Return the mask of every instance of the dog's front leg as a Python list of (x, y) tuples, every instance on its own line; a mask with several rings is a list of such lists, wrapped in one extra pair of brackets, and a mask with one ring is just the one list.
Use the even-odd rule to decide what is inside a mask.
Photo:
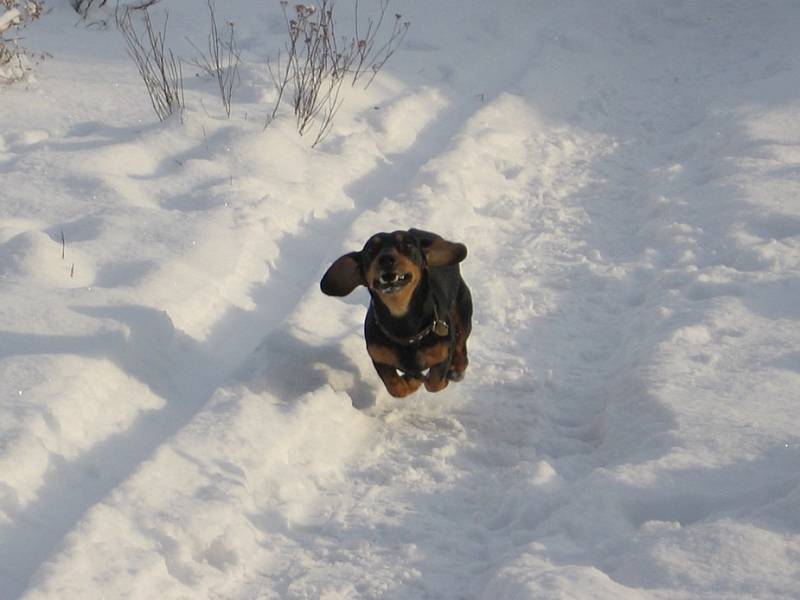
[(422, 380), (413, 377), (407, 374), (400, 376), (395, 367), (385, 364), (373, 361), (376, 370), (383, 382), (388, 392), (395, 397), (405, 397), (416, 391), (422, 383)]
[(428, 392), (437, 392), (443, 390), (449, 383), (447, 376), (450, 364), (450, 360), (448, 359), (430, 367), (428, 374), (425, 380), (425, 387)]

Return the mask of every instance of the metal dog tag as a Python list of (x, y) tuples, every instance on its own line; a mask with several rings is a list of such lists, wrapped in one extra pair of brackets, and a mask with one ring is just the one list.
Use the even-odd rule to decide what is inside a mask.
[(436, 320), (433, 326), (433, 330), (435, 334), (441, 337), (446, 337), (449, 333), (449, 328), (448, 324), (444, 321), (440, 320)]

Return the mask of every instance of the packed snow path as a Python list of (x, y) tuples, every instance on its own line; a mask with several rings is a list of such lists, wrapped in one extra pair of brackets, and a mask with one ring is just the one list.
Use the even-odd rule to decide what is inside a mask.
[[(402, 49), (368, 91), (352, 90), (329, 139), (314, 151), (293, 132), (290, 117), (260, 130), (271, 90), (256, 60), (282, 43), (279, 6), (226, 3), (247, 59), (232, 120), (214, 112), (210, 83), (199, 77), (188, 84), (185, 123), (156, 124), (115, 31), (76, 28), (69, 6), (57, 6), (28, 37), (54, 57), (37, 68), (37, 82), (0, 92), (0, 499), (0, 598), (486, 598), (800, 598), (800, 351), (800, 7), (791, 2), (661, 3), (410, 2), (402, 8), (413, 27)], [(372, 371), (361, 333), (366, 300), (363, 290), (342, 301), (321, 296), (316, 283), (331, 261), (379, 231), (415, 226), (467, 243), (471, 255), (461, 267), (477, 304), (467, 379), (438, 394), (392, 400)], [(188, 0), (169, 0), (173, 39), (204, 39), (204, 19)]]

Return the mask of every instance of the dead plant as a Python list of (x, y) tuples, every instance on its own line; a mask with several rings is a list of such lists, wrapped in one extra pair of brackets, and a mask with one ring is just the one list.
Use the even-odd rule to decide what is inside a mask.
[(43, 0), (0, 0), (0, 8), (4, 9), (0, 17), (0, 82), (7, 83), (23, 80), (27, 77), (31, 69), (31, 60), (43, 60), (47, 55), (32, 53), (20, 44), (21, 38), (19, 32), (31, 22), (40, 18), (45, 13)]
[(215, 14), (214, 2), (208, 0), (208, 7), (210, 15), (210, 32), (208, 38), (208, 50), (207, 54), (197, 47), (191, 40), (186, 38), (199, 54), (199, 58), (190, 62), (216, 81), (223, 106), (228, 117), (230, 117), (233, 92), (239, 79), (238, 69), (241, 59), (236, 41), (234, 23), (230, 22), (226, 23), (227, 34), (224, 38), (220, 33)]
[[(126, 42), (128, 53), (136, 65), (144, 83), (154, 111), (162, 122), (176, 112), (181, 115), (185, 104), (182, 70), (180, 62), (166, 45), (166, 36), (168, 20), (168, 13), (165, 14), (162, 30), (155, 30), (147, 7), (139, 8), (126, 7), (117, 10), (115, 15), (116, 23)], [(140, 33), (133, 23), (132, 15), (135, 11), (142, 15), (144, 34)]]
[(274, 107), (265, 127), (275, 118), (287, 92), (294, 111), (298, 131), (302, 136), (316, 123), (316, 134), (312, 146), (316, 146), (330, 131), (335, 117), (343, 101), (342, 86), (349, 75), (352, 87), (367, 73), (371, 74), (364, 87), (369, 86), (383, 66), (399, 47), (409, 27), (409, 22), (403, 22), (400, 14), (395, 15), (393, 28), (380, 44), (379, 37), (386, 15), (390, 0), (379, 0), (378, 17), (368, 19), (365, 33), (361, 37), (358, 30), (359, 2), (355, 2), (356, 21), (355, 34), (338, 38), (334, 19), (335, 0), (319, 0), (313, 5), (297, 4), (290, 15), (287, 0), (282, 0), (281, 5), (287, 26), (288, 40), (285, 45), (285, 57), (279, 54), (275, 62), (268, 61), (267, 67), (277, 91), (277, 97)]

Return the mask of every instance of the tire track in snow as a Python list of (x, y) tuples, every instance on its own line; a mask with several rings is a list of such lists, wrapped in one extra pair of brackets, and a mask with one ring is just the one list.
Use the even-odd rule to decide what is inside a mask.
[[(384, 573), (382, 582), (359, 578), (357, 591), (367, 597), (382, 585), (390, 589), (382, 597), (478, 597), (507, 557), (564, 499), (557, 490), (567, 478), (574, 479), (592, 469), (592, 453), (603, 437), (598, 421), (605, 404), (601, 391), (619, 365), (614, 361), (589, 367), (584, 357), (574, 352), (576, 336), (587, 339), (578, 347), (587, 355), (600, 355), (621, 340), (617, 315), (593, 323), (592, 314), (583, 314), (591, 301), (578, 298), (596, 279), (580, 262), (588, 220), (582, 206), (572, 200), (591, 179), (588, 167), (609, 141), (539, 122), (536, 114), (513, 96), (502, 95), (475, 115), (460, 133), (458, 142), (427, 164), (412, 191), (382, 207), (403, 216), (432, 214), (422, 225), (438, 231), (444, 223), (468, 242), (472, 254), (463, 267), (476, 299), (476, 326), (471, 340), (472, 365), (467, 380), (435, 396), (423, 394), (397, 402), (382, 395), (381, 405), (374, 409), (384, 442), (354, 464), (351, 479), (352, 506), (340, 521), (311, 532), (297, 533), (296, 545), (309, 548), (308, 536), (320, 535), (336, 539), (346, 562), (364, 563), (366, 573)], [(561, 280), (567, 279), (577, 287), (567, 304)], [(364, 231), (380, 216), (366, 214), (356, 226)], [(522, 526), (516, 536), (508, 535), (511, 526)], [(364, 537), (370, 540), (368, 553), (361, 546)], [(542, 372), (556, 371), (548, 380)], [(322, 566), (324, 556), (313, 557)]]
[[(663, 505), (658, 495), (632, 521), (619, 494), (601, 471), (621, 457), (594, 451), (603, 438), (602, 407), (615, 393), (634, 402), (643, 398), (626, 378), (637, 350), (626, 311), (647, 306), (637, 284), (647, 285), (647, 273), (630, 270), (639, 250), (629, 243), (648, 211), (631, 192), (651, 163), (638, 154), (647, 144), (633, 147), (617, 163), (593, 160), (560, 143), (573, 132), (540, 124), (506, 100), (489, 108), (487, 131), (498, 128), (503, 111), (515, 117), (507, 139), (491, 139), (474, 126), (439, 163), (422, 173), (409, 194), (389, 168), (379, 170), (352, 191), (363, 198), (357, 209), (376, 207), (384, 189), (401, 198), (381, 204), (398, 219), (427, 213), (432, 229), (442, 223), (467, 232), (473, 255), (464, 268), (480, 299), (470, 379), (443, 394), (385, 403), (373, 411), (383, 441), (353, 465), (341, 509), (329, 522), (276, 530), (288, 540), (278, 551), (301, 567), (262, 575), (270, 587), (300, 598), (342, 580), (364, 596), (496, 598), (529, 592), (539, 574), (545, 572), (536, 590), (574, 591), (574, 583), (615, 598), (625, 591), (602, 572), (614, 573), (607, 546), (647, 519), (698, 519), (707, 515)], [(320, 235), (342, 240), (338, 226), (360, 233), (383, 222), (376, 212), (354, 220), (347, 211), (335, 219), (308, 222), (298, 235), (284, 240), (274, 279), (294, 287), (278, 302), (280, 315), (293, 316), (291, 302), (304, 294), (294, 270), (299, 265), (322, 267), (323, 252), (305, 247)], [(670, 425), (669, 414), (657, 413), (648, 421), (636, 415), (633, 436), (615, 448), (631, 461), (641, 439)], [(521, 185), (507, 185), (497, 177), (485, 203), (470, 197), (469, 175), (484, 165)], [(604, 166), (610, 181), (587, 194), (562, 186)], [(270, 317), (263, 316), (273, 331), (263, 346), (278, 355), (292, 349)], [(286, 380), (301, 361), (292, 360), (266, 366), (266, 380)], [(521, 138), (529, 138), (531, 153), (496, 161), (496, 155)], [(280, 394), (286, 398), (316, 385), (315, 381), (300, 381)], [(581, 43), (580, 32), (563, 40), (563, 50), (573, 52)], [(401, 163), (410, 176), (422, 162), (415, 158)], [(578, 134), (571, 141), (597, 147), (604, 144)], [(248, 319), (230, 322), (229, 335), (241, 332)], [(431, 151), (448, 148), (447, 138), (431, 139)], [(440, 197), (455, 208), (452, 213), (437, 212)], [(677, 132), (667, 145), (669, 151), (680, 151)], [(300, 260), (292, 261), (289, 252), (302, 252)], [(255, 359), (274, 357), (257, 351)], [(639, 322), (652, 314), (642, 309)], [(300, 350), (313, 357), (313, 346)], [(593, 30), (591, 15), (583, 26)], [(626, 161), (641, 169), (627, 170)]]
[[(133, 331), (128, 339), (116, 336), (83, 340), (59, 339), (19, 340), (25, 353), (74, 353), (78, 343), (91, 345), (93, 353), (110, 357), (167, 401), (164, 409), (143, 414), (130, 428), (99, 443), (75, 460), (52, 465), (47, 474), (47, 483), (38, 491), (36, 501), (16, 514), (15, 520), (2, 528), (3, 545), (0, 550), (0, 560), (6, 573), (0, 597), (4, 599), (16, 598), (24, 591), (31, 576), (59, 545), (66, 534), (74, 528), (89, 508), (101, 500), (145, 462), (157, 447), (187, 423), (203, 405), (223, 379), (207, 349), (174, 329), (166, 314), (141, 307), (86, 307), (87, 314), (128, 323)], [(173, 374), (167, 384), (161, 375), (153, 372), (161, 368), (170, 369)]]
[[(101, 500), (139, 468), (146, 468), (146, 461), (161, 445), (191, 420), (220, 386), (230, 381), (230, 372), (246, 362), (251, 350), (265, 336), (265, 344), (270, 345), (270, 337), (291, 314), (297, 302), (309, 289), (306, 275), (297, 276), (298, 265), (309, 267), (305, 273), (321, 268), (335, 244), (321, 246), (318, 239), (342, 240), (363, 211), (379, 207), (384, 198), (400, 197), (414, 182), (415, 176), (429, 160), (445, 151), (464, 123), (481, 105), (471, 101), (461, 102), (423, 131), (411, 146), (351, 186), (347, 191), (355, 200), (353, 209), (306, 222), (296, 234), (286, 236), (279, 243), (280, 251), (267, 283), (253, 289), (253, 298), (258, 307), (253, 313), (233, 309), (217, 324), (206, 342), (199, 344), (175, 331), (167, 318), (156, 311), (141, 313), (113, 310), (101, 316), (114, 320), (131, 321), (135, 340), (138, 328), (145, 338), (164, 336), (176, 344), (173, 348), (127, 341), (112, 341), (107, 352), (133, 356), (133, 364), (127, 366), (168, 400), (164, 411), (141, 418), (133, 428), (104, 442), (77, 461), (57, 467), (36, 503), (23, 512), (8, 532), (16, 555), (9, 558), (16, 574), (11, 586), (4, 591), (11, 599), (23, 590), (28, 579), (93, 505)], [(521, 65), (509, 60), (482, 91), (488, 102), (513, 79)], [(160, 385), (148, 372), (155, 348), (158, 362), (170, 367), (173, 373), (167, 386)], [(269, 378), (286, 378), (289, 374), (284, 371), (267, 369)], [(32, 527), (39, 531), (32, 535)]]
[[(579, 127), (541, 121), (507, 100), (487, 109), (451, 154), (432, 166), (425, 182), (432, 190), (417, 190), (410, 207), (394, 206), (405, 214), (424, 213), (458, 231), (470, 230), (470, 259), (464, 266), (478, 306), (470, 376), (464, 384), (441, 395), (393, 404), (378, 414), (387, 420), (385, 445), (364, 459), (354, 478), (354, 511), (327, 533), (348, 542), (347, 531), (355, 529), (372, 536), (371, 573), (387, 569), (397, 554), (404, 556), (398, 569), (417, 570), (412, 583), (400, 582), (386, 597), (513, 597), (544, 592), (549, 580), (542, 577), (538, 588), (524, 586), (546, 572), (565, 590), (582, 576), (596, 581), (605, 598), (639, 594), (613, 580), (616, 556), (645, 520), (688, 526), (726, 511), (700, 494), (679, 508), (670, 507), (674, 498), (657, 502), (643, 519), (631, 497), (658, 497), (670, 483), (643, 492), (620, 481), (627, 473), (613, 470), (622, 463), (637, 468), (673, 443), (665, 433), (677, 427), (675, 414), (647, 389), (650, 353), (682, 324), (679, 319), (664, 326), (661, 313), (678, 295), (679, 285), (657, 280), (653, 262), (677, 272), (686, 251), (706, 249), (679, 234), (692, 228), (672, 222), (673, 216), (654, 199), (660, 190), (672, 188), (669, 166), (685, 151), (688, 129), (704, 144), (722, 129), (707, 100), (692, 87), (677, 99), (668, 82), (645, 88), (634, 87), (620, 106), (609, 106), (594, 97), (602, 108), (604, 134), (590, 134)], [(693, 169), (712, 172), (721, 152), (710, 151), (708, 157), (690, 157)], [(472, 179), (490, 190), (485, 203), (470, 197)], [(528, 186), (517, 188), (488, 173), (493, 169)], [(609, 405), (617, 439), (606, 439), (606, 419)], [(468, 216), (436, 210), (440, 199)], [(649, 130), (650, 122), (669, 122), (670, 129)], [(530, 143), (519, 143), (520, 161), (508, 150), (523, 138)], [(516, 354), (525, 357), (530, 370), (512, 360)], [(614, 143), (615, 134), (629, 144), (621, 148)], [(778, 483), (779, 495), (795, 483)], [(663, 231), (663, 239), (649, 239), (652, 231)], [(705, 512), (696, 506), (716, 505)], [(700, 72), (712, 65), (701, 61)]]
[[(279, 533), (292, 543), (277, 554), (302, 553), (302, 563), (313, 565), (306, 574), (307, 589), (322, 589), (326, 578), (337, 579), (326, 566), (326, 554), (315, 554), (313, 539), (323, 538), (338, 546), (337, 563), (361, 595), (369, 596), (398, 585), (396, 598), (412, 589), (420, 597), (434, 597), (445, 592), (470, 598), (483, 589), (514, 544), (507, 541), (507, 526), (518, 519), (514, 511), (523, 511), (529, 486), (542, 502), (541, 510), (526, 517), (531, 528), (556, 508), (561, 499), (549, 493), (563, 477), (542, 456), (561, 458), (584, 466), (601, 435), (593, 422), (603, 409), (586, 388), (574, 383), (570, 392), (523, 369), (516, 378), (503, 375), (521, 367), (510, 351), (498, 349), (474, 353), (493, 372), (483, 380), (470, 381), (439, 396), (426, 395), (396, 403), (382, 396), (387, 405), (373, 409), (384, 444), (352, 465), (348, 506), (340, 507), (341, 520)], [(280, 256), (303, 256), (302, 260), (289, 260), (278, 269), (290, 278), (298, 262), (324, 268), (325, 251), (308, 249), (304, 243), (335, 231), (334, 241), (385, 227), (386, 218), (392, 223), (408, 218), (434, 229), (443, 217), (428, 205), (421, 189), (430, 186), (435, 194), (438, 167), (425, 167), (448, 153), (458, 156), (460, 143), (469, 147), (473, 140), (463, 134), (465, 122), (482, 118), (471, 111), (449, 114), (423, 135), (411, 149), (349, 188), (358, 210), (326, 221), (308, 223), (306, 233), (288, 240)], [(548, 284), (569, 269), (559, 270), (565, 254), (557, 247), (565, 242), (574, 245), (566, 251), (578, 256), (583, 226), (580, 206), (571, 217), (560, 210), (559, 201), (576, 190), (568, 179), (585, 177), (585, 156), (559, 145), (558, 137), (567, 132), (557, 131), (540, 143), (552, 156), (544, 156), (549, 179), (536, 204), (523, 208), (547, 219), (547, 225), (530, 238), (557, 236), (538, 261), (559, 263)], [(253, 358), (267, 365), (254, 365), (238, 376), (244, 380), (254, 371), (260, 371), (266, 388), (278, 396), (296, 396), (325, 382), (313, 377), (289, 386), (284, 383), (320, 357), (316, 348), (299, 344), (285, 331), (276, 331)], [(513, 252), (526, 241), (517, 230), (497, 236), (497, 244), (472, 271), (479, 273), (510, 264), (503, 243)], [(616, 318), (595, 327), (590, 335), (599, 339), (595, 347), (584, 346), (586, 353), (598, 355), (616, 340)], [(509, 179), (535, 177), (536, 164), (511, 162), (501, 169)], [(484, 395), (505, 394), (503, 414), (491, 419), (480, 407)], [(298, 575), (294, 568), (269, 583), (288, 597)], [(515, 214), (491, 216), (489, 205), (481, 226), (490, 233), (505, 220), (514, 221)], [(548, 400), (533, 411), (523, 400), (532, 393), (549, 390)], [(574, 357), (574, 361), (559, 364), (573, 375), (585, 366), (584, 358)], [(486, 104), (477, 107), (480, 115), (493, 113), (495, 98), (502, 95), (502, 85)], [(459, 211), (462, 205), (448, 189), (441, 201)], [(508, 329), (527, 321), (512, 312), (504, 316)], [(453, 160), (444, 169), (472, 169), (470, 161)], [(469, 224), (460, 230), (458, 215), (450, 215), (452, 229), (477, 233)], [(562, 327), (550, 333), (550, 340), (573, 334)], [(511, 335), (519, 344), (531, 333), (531, 329)], [(563, 412), (558, 404), (570, 393), (574, 394)], [(614, 365), (596, 368), (599, 376), (614, 370)], [(597, 146), (598, 142), (576, 138), (574, 142)], [(441, 546), (448, 538), (458, 550)], [(545, 439), (534, 443), (528, 436), (538, 435)], [(451, 508), (454, 512), (443, 523), (442, 516)], [(484, 313), (487, 322), (498, 315)], [(498, 369), (487, 364), (498, 359)]]
[[(17, 598), (25, 589), (31, 577), (89, 510), (146, 463), (157, 449), (188, 424), (220, 387), (243, 377), (252, 368), (258, 368), (259, 353), (252, 354), (258, 344), (275, 353), (316, 360), (313, 349), (297, 347), (279, 328), (290, 317), (302, 296), (309, 291), (308, 274), (320, 271), (327, 256), (361, 213), (377, 207), (385, 197), (399, 195), (424, 163), (441, 152), (479, 103), (448, 111), (446, 117), (434, 120), (402, 154), (387, 156), (385, 161), (346, 189), (355, 202), (353, 208), (306, 221), (297, 232), (278, 240), (279, 252), (266, 282), (253, 289), (254, 312), (231, 307), (202, 343), (175, 329), (166, 313), (142, 307), (86, 307), (85, 314), (125, 324), (132, 332), (128, 339), (114, 336), (83, 340), (80, 344), (95, 345), (93, 353), (109, 356), (166, 400), (164, 409), (140, 416), (132, 427), (103, 441), (74, 461), (53, 465), (35, 502), (18, 513), (16, 519), (1, 530), (4, 540), (0, 556), (9, 583), (0, 592), (2, 600)], [(26, 353), (75, 351), (75, 341), (44, 338), (30, 342)], [(267, 367), (266, 378), (280, 382), (296, 380), (295, 373), (285, 371), (286, 361), (276, 361), (278, 368)], [(298, 395), (311, 390), (312, 377), (302, 385), (283, 389)], [(288, 361), (292, 371), (307, 368), (301, 361)], [(335, 240), (331, 245), (317, 243), (320, 239)], [(168, 383), (163, 382), (163, 372), (169, 372)], [(366, 404), (366, 391), (360, 396)]]

